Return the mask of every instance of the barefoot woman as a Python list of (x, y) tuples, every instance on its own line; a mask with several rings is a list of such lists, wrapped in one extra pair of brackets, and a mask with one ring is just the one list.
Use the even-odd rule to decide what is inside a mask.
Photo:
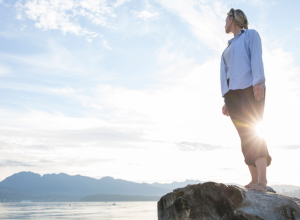
[(222, 109), (223, 114), (230, 117), (236, 129), (241, 140), (241, 147), (245, 163), (248, 167), (251, 174), (252, 181), (244, 187), (260, 191), (266, 191), (267, 178), (266, 177), (266, 169), (271, 163), (272, 158), (269, 154), (265, 140), (256, 133), (256, 127), (259, 122), (262, 122), (263, 118), (266, 91), (264, 70), (262, 58), (262, 48), (260, 36), (256, 30), (252, 29), (248, 29), (248, 21), (246, 16), (243, 11), (231, 9), (227, 14), (225, 29), (226, 34), (233, 33), (234, 37), (228, 41), (228, 46), (224, 51), (221, 58), (221, 69), (220, 73), (222, 97), (225, 103)]

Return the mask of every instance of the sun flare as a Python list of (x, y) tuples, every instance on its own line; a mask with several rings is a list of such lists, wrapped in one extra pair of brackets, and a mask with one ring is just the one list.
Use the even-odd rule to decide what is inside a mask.
[(256, 133), (261, 137), (264, 137), (265, 135), (265, 131), (264, 126), (262, 122), (259, 122), (256, 126), (255, 131), (256, 129)]

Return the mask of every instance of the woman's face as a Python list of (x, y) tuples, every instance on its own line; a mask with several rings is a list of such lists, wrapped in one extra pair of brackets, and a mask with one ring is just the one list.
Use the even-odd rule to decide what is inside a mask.
[(231, 33), (231, 28), (233, 21), (233, 17), (228, 17), (228, 15), (225, 21), (226, 22), (225, 27), (225, 32), (227, 33)]

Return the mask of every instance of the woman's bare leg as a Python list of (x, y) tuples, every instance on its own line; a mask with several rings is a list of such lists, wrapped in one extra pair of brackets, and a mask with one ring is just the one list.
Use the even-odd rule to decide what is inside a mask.
[(258, 172), (257, 168), (251, 165), (248, 165), (249, 170), (251, 174), (251, 178), (252, 178), (251, 182), (244, 186), (244, 187), (249, 188), (250, 188), (255, 184), (257, 184), (259, 179), (258, 177), (259, 175), (258, 176)]
[(255, 162), (256, 168), (257, 166), (258, 174), (258, 180), (257, 184), (255, 184), (250, 188), (259, 191), (267, 191), (266, 188), (267, 182), (266, 173), (267, 163), (267, 159), (263, 157), (262, 158), (258, 158)]

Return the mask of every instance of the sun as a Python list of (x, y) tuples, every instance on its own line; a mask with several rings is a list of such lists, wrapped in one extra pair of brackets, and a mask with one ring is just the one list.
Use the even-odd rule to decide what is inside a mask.
[(256, 132), (260, 137), (264, 137), (265, 135), (265, 131), (264, 124), (262, 122), (258, 122), (260, 123), (257, 123), (256, 128), (255, 127)]

